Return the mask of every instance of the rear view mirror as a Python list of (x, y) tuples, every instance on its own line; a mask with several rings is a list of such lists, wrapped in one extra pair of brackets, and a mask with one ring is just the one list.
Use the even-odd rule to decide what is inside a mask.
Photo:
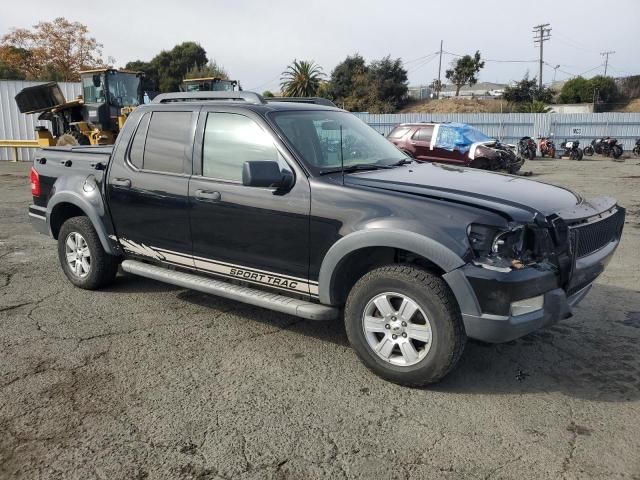
[(93, 75), (92, 79), (94, 87), (99, 88), (101, 85), (101, 77), (98, 73), (97, 75)]
[(242, 179), (244, 186), (284, 189), (290, 188), (293, 183), (293, 176), (288, 172), (282, 172), (277, 161), (246, 161), (243, 166)]
[(322, 122), (321, 127), (323, 131), (332, 131), (339, 130), (340, 127), (338, 123), (334, 121), (324, 121), (326, 122)]

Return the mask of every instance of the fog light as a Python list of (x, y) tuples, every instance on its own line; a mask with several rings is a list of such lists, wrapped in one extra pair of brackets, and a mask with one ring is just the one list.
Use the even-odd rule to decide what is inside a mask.
[(544, 304), (544, 295), (540, 295), (535, 297), (534, 297), (517, 301), (511, 303), (511, 315), (516, 316), (521, 315), (529, 313), (542, 309)]

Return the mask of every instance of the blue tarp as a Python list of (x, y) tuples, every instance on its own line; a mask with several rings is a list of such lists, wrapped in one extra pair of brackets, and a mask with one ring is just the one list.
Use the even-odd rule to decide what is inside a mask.
[(465, 154), (470, 148), (473, 143), (482, 142), (490, 142), (495, 140), (467, 124), (457, 123), (439, 124), (437, 136), (434, 147), (442, 148), (451, 151), (457, 150)]

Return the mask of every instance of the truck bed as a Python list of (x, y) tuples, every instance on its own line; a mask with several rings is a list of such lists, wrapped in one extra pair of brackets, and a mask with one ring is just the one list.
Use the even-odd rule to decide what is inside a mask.
[[(80, 175), (86, 176), (90, 174), (94, 175), (98, 183), (102, 181), (103, 172), (109, 161), (113, 149), (112, 145), (98, 146), (84, 146), (50, 147), (37, 150), (34, 162), (34, 167), (39, 176), (42, 194), (38, 198), (34, 198), (35, 205), (46, 207), (53, 186), (57, 178), (61, 176)], [(102, 169), (98, 164), (102, 164)]]

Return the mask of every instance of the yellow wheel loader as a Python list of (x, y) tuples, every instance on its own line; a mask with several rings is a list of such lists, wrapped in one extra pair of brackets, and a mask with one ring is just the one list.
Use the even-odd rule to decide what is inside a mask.
[(184, 79), (179, 89), (184, 92), (203, 91), (241, 91), (242, 89), (238, 81), (234, 80), (223, 79), (219, 77), (205, 77), (201, 78)]
[(39, 114), (38, 119), (50, 121), (52, 125), (51, 132), (40, 126), (37, 131), (38, 140), (43, 142), (48, 141), (50, 145), (90, 145), (113, 144), (128, 115), (139, 105), (143, 103), (142, 73), (109, 68), (81, 71), (82, 96), (70, 101), (66, 100), (58, 84), (53, 82), (25, 88), (14, 97), (20, 111), (26, 114)]

